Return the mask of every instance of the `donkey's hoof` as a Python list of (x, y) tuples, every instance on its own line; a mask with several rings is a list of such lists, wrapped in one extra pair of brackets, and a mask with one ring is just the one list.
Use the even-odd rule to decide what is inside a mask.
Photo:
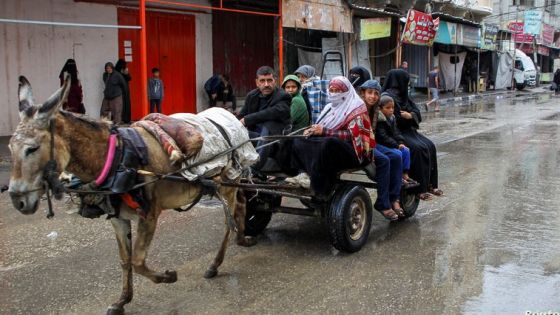
[(241, 246), (245, 247), (249, 247), (253, 246), (257, 244), (257, 239), (254, 237), (249, 236), (245, 236), (245, 237), (238, 241), (238, 245)]
[(218, 274), (218, 270), (216, 269), (210, 268), (205, 272), (204, 277), (204, 278), (209, 279), (213, 278), (214, 277)]
[(169, 271), (170, 270), (166, 270), (164, 273), (164, 277), (162, 278), (162, 282), (165, 283), (173, 283), (177, 281), (177, 272), (173, 270)]
[(123, 315), (125, 314), (124, 310), (125, 309), (116, 305), (113, 305), (108, 308), (106, 315)]

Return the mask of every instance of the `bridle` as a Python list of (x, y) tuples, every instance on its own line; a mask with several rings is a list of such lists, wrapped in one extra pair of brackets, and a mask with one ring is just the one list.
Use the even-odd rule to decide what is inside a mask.
[(59, 180), (60, 173), (57, 169), (57, 163), (54, 157), (54, 151), (55, 147), (54, 142), (54, 136), (55, 122), (53, 118), (49, 123), (50, 145), (50, 159), (43, 168), (43, 176), (42, 174), (43, 183), (42, 187), (35, 189), (18, 192), (10, 192), (11, 195), (21, 196), (44, 189), (46, 193), (48, 204), (47, 218), (51, 218), (54, 217), (54, 213), (51, 198), (51, 193), (57, 200), (61, 200), (65, 188)]
[(48, 207), (47, 218), (53, 218), (54, 214), (51, 198), (51, 191), (55, 199), (60, 200), (62, 197), (65, 189), (59, 179), (60, 173), (57, 169), (57, 163), (54, 157), (54, 148), (55, 150), (54, 140), (55, 120), (51, 119), (49, 123), (50, 143), (50, 158), (46, 165), (44, 166), (43, 171), (43, 179), (45, 183), (45, 189), (47, 197)]

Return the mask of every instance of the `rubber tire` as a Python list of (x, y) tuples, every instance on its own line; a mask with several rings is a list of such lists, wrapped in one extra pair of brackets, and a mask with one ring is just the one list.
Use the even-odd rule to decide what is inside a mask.
[[(327, 221), (331, 242), (334, 247), (341, 251), (351, 253), (359, 251), (367, 241), (371, 227), (372, 215), (372, 202), (369, 193), (361, 186), (354, 184), (347, 184), (338, 187), (332, 199), (328, 208)], [(350, 234), (347, 228), (347, 223), (350, 218), (350, 206), (355, 198), (360, 198), (365, 206), (366, 214), (366, 220), (362, 235), (356, 240), (351, 239)]]
[(420, 199), (417, 195), (417, 194), (405, 189), (402, 189), (401, 192), (401, 198), (400, 196), (401, 205), (404, 211), (405, 215), (405, 216), (400, 218), (399, 220), (405, 220), (415, 215), (419, 205)]
[(526, 86), (526, 84), (525, 83), (519, 84), (516, 83), (516, 89), (520, 91), (523, 90)]
[(272, 206), (276, 206), (280, 205), (281, 201), (281, 197), (275, 196), (269, 196), (269, 195), (261, 197), (261, 196), (251, 199), (254, 194), (248, 192), (246, 196), (247, 200), (246, 208), (245, 225), (245, 236), (256, 236), (262, 233), (266, 228), (271, 220), (272, 216), (272, 212), (266, 211), (261, 211), (257, 210), (259, 207), (263, 207), (263, 203), (265, 207)]

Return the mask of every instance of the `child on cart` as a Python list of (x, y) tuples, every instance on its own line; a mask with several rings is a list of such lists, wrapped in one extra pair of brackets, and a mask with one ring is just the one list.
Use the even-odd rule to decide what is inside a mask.
[(375, 131), (376, 144), (384, 146), (397, 153), (400, 152), (402, 159), (402, 164), (403, 172), (402, 177), (403, 185), (408, 186), (417, 185), (417, 182), (410, 178), (408, 174), (410, 167), (410, 149), (404, 144), (404, 140), (397, 126), (394, 114), (394, 100), (389, 95), (384, 95), (380, 97), (379, 106), (379, 110), (377, 114), (377, 123)]

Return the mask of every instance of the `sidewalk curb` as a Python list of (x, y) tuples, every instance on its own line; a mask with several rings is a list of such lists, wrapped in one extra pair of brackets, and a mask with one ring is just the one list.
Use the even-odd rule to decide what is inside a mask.
[[(452, 103), (463, 102), (489, 97), (506, 94), (511, 94), (511, 96), (515, 96), (517, 92), (513, 92), (510, 90), (502, 90), (504, 91), (499, 91), (491, 93), (481, 94), (475, 94), (466, 96), (452, 97), (441, 99), (441, 97), (439, 101), (440, 105), (447, 105)], [(529, 91), (530, 94), (542, 94), (547, 93), (552, 91), (544, 90), (542, 91)], [(425, 107), (428, 101), (423, 101), (416, 104), (419, 106)]]

